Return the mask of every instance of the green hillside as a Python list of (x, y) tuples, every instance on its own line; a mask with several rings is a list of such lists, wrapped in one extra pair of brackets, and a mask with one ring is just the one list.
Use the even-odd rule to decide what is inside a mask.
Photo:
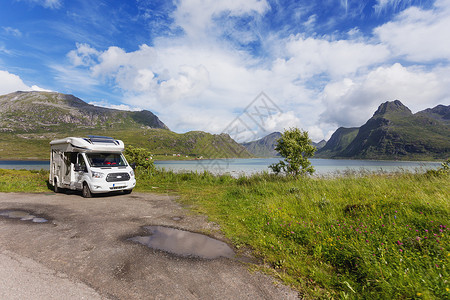
[(369, 120), (359, 128), (341, 128), (336, 131), (325, 147), (318, 151), (317, 157), (364, 159), (385, 159), (418, 160), (447, 159), (450, 155), (450, 128), (448, 120), (450, 106), (439, 106), (414, 114), (399, 101), (384, 102)]
[(146, 110), (135, 112), (110, 109), (91, 105), (74, 96), (57, 93), (41, 92), (18, 92), (0, 96), (0, 159), (49, 159), (49, 142), (54, 139), (70, 136), (104, 135), (123, 140), (125, 144), (146, 148), (158, 157), (163, 158), (206, 158), (220, 158), (251, 157), (244, 147), (238, 144), (226, 134), (216, 135), (198, 131), (179, 134), (173, 132), (151, 112)]

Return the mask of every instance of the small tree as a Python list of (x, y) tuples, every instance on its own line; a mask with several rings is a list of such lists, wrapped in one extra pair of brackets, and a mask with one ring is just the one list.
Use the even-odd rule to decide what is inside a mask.
[(269, 166), (274, 173), (278, 174), (282, 171), (289, 175), (292, 175), (296, 177), (299, 175), (311, 174), (315, 171), (308, 158), (312, 157), (317, 149), (312, 144), (307, 131), (303, 131), (297, 128), (290, 128), (289, 130), (285, 130), (282, 135), (278, 140), (275, 148), (285, 160)]

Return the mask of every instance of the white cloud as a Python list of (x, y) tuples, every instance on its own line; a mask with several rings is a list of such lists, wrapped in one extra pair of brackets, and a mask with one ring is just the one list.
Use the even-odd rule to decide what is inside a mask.
[(96, 106), (114, 109), (126, 111), (142, 111), (142, 109), (141, 108), (133, 107), (123, 104), (116, 105), (108, 103), (109, 102), (103, 101), (95, 101), (87, 103)]
[(11, 35), (16, 37), (20, 37), (22, 36), (22, 32), (18, 29), (10, 27), (2, 27), (4, 32), (8, 35)]
[(214, 24), (213, 19), (225, 13), (231, 16), (237, 16), (251, 14), (262, 14), (269, 9), (268, 3), (264, 0), (234, 0), (226, 1), (204, 0), (184, 0), (180, 1), (174, 14), (175, 23), (183, 29), (187, 36), (195, 40), (203, 39), (216, 29), (212, 28)]
[[(433, 59), (447, 59), (450, 47), (448, 38), (440, 44), (434, 33), (441, 27), (447, 26), (446, 1), (437, 1), (433, 10), (423, 10), (411, 7), (400, 13), (398, 17), (375, 30), (377, 39), (370, 40), (361, 30), (355, 27), (347, 33), (348, 40), (339, 40), (324, 36), (308, 37), (301, 33), (284, 39), (273, 33), (260, 41), (267, 43), (268, 56), (258, 57), (241, 49), (234, 48), (228, 41), (219, 38), (224, 31), (243, 44), (259, 38), (251, 29), (237, 32), (228, 24), (223, 24), (222, 16), (251, 16), (256, 19), (269, 10), (267, 2), (254, 0), (244, 1), (215, 1), (185, 0), (179, 2), (173, 14), (175, 24), (184, 30), (185, 35), (155, 38), (151, 46), (143, 43), (135, 52), (114, 46), (101, 50), (86, 44), (79, 44), (67, 54), (73, 66), (68, 68), (59, 68), (59, 80), (69, 86), (77, 85), (92, 89), (107, 83), (121, 96), (126, 107), (141, 107), (155, 112), (172, 129), (178, 132), (193, 130), (204, 130), (215, 133), (221, 133), (259, 93), (264, 90), (284, 110), (268, 122), (267, 132), (296, 126), (308, 130), (312, 139), (317, 141), (330, 136), (336, 126), (360, 126), (371, 116), (379, 104), (385, 101), (398, 99), (413, 110), (423, 109), (449, 100), (449, 67), (444, 63), (439, 67), (426, 69), (406, 63), (407, 67), (394, 62), (401, 56), (421, 62)], [(379, 0), (379, 9), (398, 8), (402, 6), (397, 0)], [(301, 20), (308, 29), (315, 24), (317, 17), (313, 15), (307, 20)], [(419, 39), (425, 39), (432, 47), (423, 42), (420, 46)]]
[(406, 57), (409, 60), (416, 62), (427, 62), (435, 60), (450, 60), (450, 39), (448, 35), (448, 30), (450, 27), (450, 0), (439, 0), (435, 2), (433, 9), (425, 10), (415, 7), (410, 7), (399, 14), (394, 20), (383, 25), (375, 29), (374, 32), (381, 42), (389, 47), (395, 55)]
[(77, 49), (75, 50), (71, 50), (67, 55), (71, 62), (74, 66), (90, 66), (94, 64), (96, 59), (100, 53), (98, 51), (86, 44), (82, 44), (78, 43), (76, 45)]
[(450, 92), (448, 88), (450, 81), (449, 79), (443, 80), (438, 74), (450, 71), (450, 68), (441, 69), (437, 69), (433, 71), (428, 71), (415, 67), (407, 68), (397, 63), (389, 67), (380, 67), (361, 77), (352, 79), (348, 78), (330, 83), (326, 87), (322, 95), (326, 109), (322, 116), (322, 121), (342, 126), (360, 126), (372, 116), (378, 106), (385, 101), (399, 100), (413, 111), (421, 110), (442, 103), (450, 102)]
[(18, 1), (23, 1), (40, 5), (46, 8), (53, 9), (57, 9), (61, 7), (62, 5), (61, 0), (20, 0)]
[(29, 90), (30, 88), (26, 85), (25, 85), (20, 77), (16, 75), (9, 73), (10, 72), (0, 70), (0, 93), (1, 95), (6, 94), (20, 90), (20, 91)]
[(274, 67), (286, 67), (293, 76), (310, 77), (318, 74), (325, 73), (333, 77), (338, 77), (356, 72), (359, 70), (384, 61), (389, 56), (389, 51), (381, 44), (375, 45), (367, 43), (343, 40), (333, 41), (328, 41), (324, 39), (307, 38), (297, 35), (289, 39), (286, 44), (286, 55), (290, 58), (286, 60), (278, 60), (276, 64), (282, 64)]
[(36, 85), (32, 85), (30, 89), (32, 91), (50, 92), (53, 92), (53, 90), (45, 89), (40, 87)]
[(24, 83), (20, 77), (7, 71), (0, 70), (0, 95), (2, 95), (10, 93), (17, 91), (48, 91), (50, 90), (43, 89), (38, 86), (34, 85), (30, 87)]

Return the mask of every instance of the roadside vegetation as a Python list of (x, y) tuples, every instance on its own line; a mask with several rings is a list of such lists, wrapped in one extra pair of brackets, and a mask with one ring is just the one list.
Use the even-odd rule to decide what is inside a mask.
[[(325, 298), (374, 299), (450, 299), (449, 267), (450, 253), (449, 235), (450, 217), (450, 176), (447, 162), (441, 169), (424, 173), (354, 173), (332, 177), (305, 177), (277, 176), (265, 173), (248, 177), (214, 176), (209, 173), (179, 173), (155, 170), (153, 165), (137, 167), (138, 185), (135, 191), (146, 192), (173, 193), (180, 195), (180, 201), (195, 212), (207, 215), (210, 220), (219, 224), (223, 232), (239, 252), (249, 250), (263, 263), (254, 268), (272, 275), (297, 289), (307, 299)], [(48, 192), (46, 171), (18, 171), (0, 170), (0, 191)], [(140, 158), (138, 150), (134, 155)]]

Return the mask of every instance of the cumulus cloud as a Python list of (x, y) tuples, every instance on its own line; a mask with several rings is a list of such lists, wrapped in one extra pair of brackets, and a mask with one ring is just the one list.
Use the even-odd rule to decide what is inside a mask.
[[(422, 63), (437, 59), (446, 60), (450, 58), (448, 40), (435, 34), (445, 34), (448, 27), (449, 1), (438, 0), (432, 10), (427, 10), (411, 7), (398, 14), (394, 20), (376, 28), (373, 40), (356, 27), (347, 32), (346, 40), (325, 36), (294, 34), (287, 37), (275, 34), (266, 37), (271, 40), (267, 55), (259, 57), (241, 48), (233, 47), (227, 39), (220, 39), (224, 32), (240, 42), (247, 43), (261, 38), (250, 27), (248, 31), (232, 32), (234, 26), (223, 22), (224, 17), (249, 16), (250, 21), (262, 16), (269, 10), (268, 2), (255, 0), (215, 1), (186, 0), (178, 2), (173, 14), (174, 26), (183, 29), (182, 35), (156, 38), (151, 45), (143, 44), (134, 52), (115, 46), (97, 50), (89, 44), (77, 44), (75, 49), (66, 54), (73, 66), (59, 69), (61, 80), (72, 80), (69, 84), (77, 84), (91, 88), (102, 82), (107, 82), (120, 94), (126, 107), (140, 107), (154, 111), (170, 128), (180, 132), (195, 129), (218, 133), (222, 132), (260, 91), (265, 91), (284, 110), (268, 120), (267, 127), (257, 133), (283, 130), (289, 127), (298, 127), (308, 130), (312, 139), (316, 141), (329, 137), (337, 126), (360, 126), (371, 116), (380, 103), (397, 98), (414, 111), (449, 101), (448, 76), (449, 67), (444, 63), (439, 67), (421, 67)], [(401, 2), (394, 0), (378, 0), (376, 9), (401, 8)], [(309, 31), (316, 22), (317, 16), (313, 15), (301, 21)], [(409, 60), (402, 64), (395, 62), (400, 58)]]
[(286, 55), (290, 58), (286, 59), (281, 59), (276, 62), (275, 68), (288, 68), (290, 73), (295, 76), (308, 77), (323, 73), (328, 74), (333, 77), (337, 77), (356, 72), (361, 69), (377, 63), (383, 62), (388, 56), (389, 52), (384, 45), (378, 44), (372, 44), (347, 40), (329, 41), (324, 39), (312, 38), (303, 38), (300, 34), (289, 39), (286, 44)]
[(183, 29), (187, 36), (196, 40), (205, 38), (210, 32), (221, 28), (213, 28), (214, 23), (212, 19), (220, 17), (221, 14), (227, 14), (230, 16), (237, 16), (251, 14), (262, 14), (269, 9), (268, 3), (264, 0), (242, 0), (220, 1), (209, 0), (205, 1), (201, 0), (183, 0), (185, 1), (180, 1), (174, 14), (175, 23)]
[(401, 12), (394, 20), (383, 25), (375, 29), (374, 32), (381, 42), (389, 47), (395, 55), (406, 57), (409, 60), (416, 62), (427, 62), (435, 60), (450, 60), (450, 40), (448, 37), (448, 28), (450, 28), (450, 0), (437, 0), (434, 5), (433, 9), (426, 10), (415, 7), (411, 7)]
[(365, 75), (358, 78), (346, 78), (342, 80), (329, 83), (325, 88), (322, 95), (326, 108), (325, 112), (321, 115), (322, 121), (348, 127), (357, 126), (361, 126), (373, 113), (380, 104), (386, 101), (399, 100), (413, 111), (417, 111), (435, 105), (448, 102), (450, 98), (450, 92), (447, 87), (450, 82), (447, 80), (441, 80), (436, 72), (442, 73), (444, 70), (427, 71), (417, 67), (405, 67), (398, 63), (388, 67), (379, 67)]
[(74, 66), (92, 66), (92, 65), (97, 62), (95, 61), (100, 53), (95, 49), (86, 44), (77, 43), (76, 45), (77, 49), (75, 50), (71, 50), (67, 55), (71, 62)]
[(30, 87), (24, 83), (20, 77), (14, 74), (7, 72), (9, 71), (0, 70), (0, 95), (11, 93), (17, 91), (48, 91), (50, 90), (43, 89), (38, 86), (34, 85)]

